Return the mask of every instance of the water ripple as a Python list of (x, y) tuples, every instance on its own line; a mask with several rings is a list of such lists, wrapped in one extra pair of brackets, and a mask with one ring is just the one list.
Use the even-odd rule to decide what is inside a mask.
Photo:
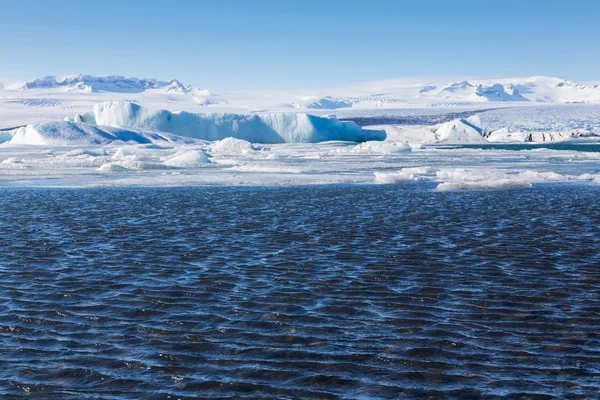
[(527, 191), (436, 193), (425, 184), (381, 187), (363, 186), (267, 188), (229, 188), (1, 189), (0, 222), (0, 392), (1, 398), (87, 399), (168, 398), (355, 398), (594, 399), (600, 391), (600, 214), (594, 205), (599, 191), (595, 186), (539, 186)]

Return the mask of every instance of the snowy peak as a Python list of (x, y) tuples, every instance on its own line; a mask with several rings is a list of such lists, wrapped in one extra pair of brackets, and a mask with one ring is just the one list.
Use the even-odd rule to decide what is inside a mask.
[(473, 88), (473, 85), (467, 81), (463, 81), (456, 83), (452, 83), (446, 86), (443, 90), (443, 91), (450, 92), (454, 92), (467, 89)]
[(494, 84), (490, 85), (478, 85), (476, 89), (476, 95), (480, 97), (485, 98), (489, 101), (529, 101), (527, 98), (523, 97), (515, 86), (511, 84), (505, 86), (501, 84)]
[[(442, 90), (437, 93), (433, 92), (433, 86), (427, 86), (420, 91), (420, 95), (434, 96), (444, 100), (467, 101), (479, 102), (494, 101), (530, 101), (522, 96), (517, 88), (513, 84), (487, 83), (474, 84), (466, 81), (456, 83), (451, 83), (445, 86)], [(424, 90), (426, 88), (429, 90)]]
[(559, 103), (596, 103), (600, 102), (600, 84), (583, 84), (555, 77), (541, 76), (534, 76), (523, 81), (515, 83), (515, 86), (521, 93), (532, 101), (538, 102)]
[(155, 79), (143, 79), (120, 76), (97, 76), (78, 74), (79, 75), (59, 76), (48, 76), (30, 81), (16, 87), (15, 89), (23, 90), (44, 89), (61, 89), (65, 91), (84, 92), (88, 93), (99, 92), (132, 93), (138, 93), (153, 90), (168, 93), (189, 93), (197, 89), (190, 86), (186, 86), (179, 81), (174, 79), (167, 81), (162, 81)]
[(527, 78), (510, 78), (490, 80), (473, 79), (450, 83), (444, 85), (427, 83), (423, 83), (420, 87), (417, 97), (430, 102), (436, 101), (448, 104), (463, 102), (537, 102), (561, 104), (566, 103), (600, 103), (600, 84), (583, 84), (555, 77), (543, 76), (534, 76)]

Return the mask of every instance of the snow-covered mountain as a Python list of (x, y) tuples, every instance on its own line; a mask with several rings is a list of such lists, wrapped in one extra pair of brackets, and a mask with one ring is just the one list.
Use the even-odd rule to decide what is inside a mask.
[(154, 90), (169, 93), (192, 93), (199, 90), (189, 85), (185, 85), (175, 79), (167, 81), (162, 81), (155, 79), (144, 79), (120, 76), (98, 76), (78, 74), (79, 75), (57, 76), (48, 76), (30, 81), (14, 86), (13, 89), (25, 90), (46, 89), (61, 89), (67, 91), (83, 92), (88, 93), (102, 92), (125, 93), (138, 93), (150, 90)]
[[(358, 107), (363, 108), (395, 108), (414, 105), (421, 106), (450, 106), (468, 103), (508, 102), (551, 103), (559, 104), (568, 103), (600, 103), (600, 84), (583, 84), (555, 77), (536, 76), (528, 78), (466, 79), (451, 81), (440, 78), (415, 78), (367, 82), (336, 88), (298, 92), (278, 93), (235, 93), (234, 95), (245, 102), (249, 99), (261, 99), (261, 104), (243, 104), (247, 108), (256, 108), (292, 107), (302, 109), (332, 109)], [(8, 86), (4, 89), (32, 92), (38, 90), (51, 89), (55, 92), (76, 93), (114, 93), (133, 94), (137, 93), (174, 94), (187, 94), (191, 96), (192, 103), (203, 106), (230, 103), (229, 95), (227, 101), (221, 96), (212, 93), (206, 89), (199, 89), (182, 83), (175, 79), (167, 81), (118, 76), (97, 76), (80, 74), (64, 76), (48, 76), (20, 84)], [(235, 98), (231, 98), (232, 103), (238, 103)]]
[[(350, 107), (371, 108), (389, 108), (421, 106), (463, 106), (475, 103), (506, 102), (549, 103), (559, 104), (578, 103), (600, 103), (600, 84), (583, 84), (555, 77), (536, 76), (527, 78), (473, 79), (450, 81), (439, 78), (421, 78), (375, 81), (322, 92), (315, 99), (327, 99), (327, 104), (337, 106), (332, 108)], [(306, 108), (322, 108), (323, 101), (290, 102), (296, 105), (301, 104)]]
[[(433, 97), (439, 97), (464, 101), (517, 101), (555, 103), (559, 104), (566, 103), (593, 103), (600, 102), (600, 84), (586, 85), (555, 77), (536, 76), (525, 79), (502, 79), (494, 81), (472, 83), (468, 81), (450, 84), (446, 86)], [(433, 93), (430, 89), (427, 93)]]
[(600, 84), (583, 84), (555, 77), (536, 76), (525, 78), (475, 79), (419, 78), (394, 79), (359, 83), (338, 88), (322, 89), (295, 94), (291, 92), (280, 104), (302, 109), (379, 108), (402, 108), (470, 106), (476, 104), (504, 102), (502, 103), (548, 103), (559, 104), (582, 103), (600, 103)]
[(461, 82), (448, 84), (437, 93), (435, 92), (436, 86), (425, 86), (426, 91), (421, 90), (420, 94), (425, 96), (430, 95), (446, 100), (469, 101), (477, 102), (494, 101), (530, 101), (522, 96), (516, 87), (512, 84), (508, 84), (504, 85), (499, 83), (481, 84), (472, 84), (466, 80)]

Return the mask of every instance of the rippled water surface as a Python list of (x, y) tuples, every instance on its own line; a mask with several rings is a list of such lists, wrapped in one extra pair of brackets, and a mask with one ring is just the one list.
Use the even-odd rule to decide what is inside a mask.
[(438, 193), (429, 185), (363, 186), (218, 188), (0, 189), (0, 398), (86, 399), (177, 398), (443, 398), (496, 399), (597, 398), (600, 388), (600, 217), (597, 204), (600, 188), (590, 185), (538, 185), (532, 189)]

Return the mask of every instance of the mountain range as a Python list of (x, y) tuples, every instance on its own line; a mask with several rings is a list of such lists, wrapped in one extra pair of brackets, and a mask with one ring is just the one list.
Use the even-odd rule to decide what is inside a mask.
[(583, 84), (555, 77), (537, 76), (526, 78), (505, 78), (491, 79), (411, 78), (383, 80), (359, 83), (340, 87), (271, 93), (266, 91), (258, 93), (232, 92), (216, 95), (205, 89), (199, 89), (175, 79), (164, 81), (152, 78), (148, 79), (119, 76), (99, 76), (79, 74), (63, 76), (48, 76), (17, 84), (8, 85), (0, 89), (9, 96), (25, 96), (27, 105), (38, 104), (51, 105), (63, 100), (61, 94), (75, 95), (79, 93), (100, 96), (99, 100), (117, 100), (124, 96), (130, 96), (133, 101), (142, 100), (150, 95), (158, 99), (162, 97), (168, 102), (178, 101), (183, 108), (202, 106), (219, 106), (237, 110), (270, 110), (290, 108), (300, 109), (383, 108), (407, 108), (467, 106), (479, 103), (548, 103), (553, 104), (600, 103), (600, 84)]

